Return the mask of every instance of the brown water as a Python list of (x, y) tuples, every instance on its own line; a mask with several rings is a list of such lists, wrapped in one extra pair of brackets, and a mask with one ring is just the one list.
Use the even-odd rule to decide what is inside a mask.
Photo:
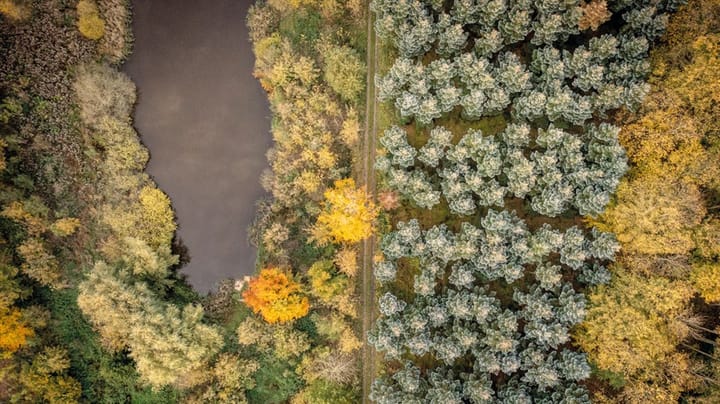
[(266, 195), (259, 184), (260, 173), (266, 166), (265, 152), (271, 144), (269, 110), (264, 92), (251, 74), (254, 59), (244, 18), (252, 0), (133, 0), (134, 51), (124, 68), (138, 86), (139, 100), (135, 113), (135, 125), (151, 154), (148, 171), (172, 200), (179, 223), (179, 235), (189, 249), (192, 260), (183, 270), (189, 277), (190, 283), (200, 292), (209, 291), (220, 279), (252, 274), (257, 251), (247, 242), (247, 229), (253, 218), (256, 200)]

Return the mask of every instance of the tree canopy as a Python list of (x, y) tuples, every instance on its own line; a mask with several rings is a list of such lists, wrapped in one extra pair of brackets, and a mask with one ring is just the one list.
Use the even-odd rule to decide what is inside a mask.
[(244, 302), (254, 311), (259, 314), (269, 323), (286, 322), (305, 316), (310, 308), (309, 301), (300, 290), (300, 285), (289, 277), (286, 273), (276, 268), (264, 268), (258, 275), (250, 281), (243, 293)]

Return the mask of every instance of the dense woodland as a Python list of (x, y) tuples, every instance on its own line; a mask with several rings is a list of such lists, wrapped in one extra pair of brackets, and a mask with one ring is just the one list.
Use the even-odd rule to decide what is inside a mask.
[(255, 376), (258, 388), (247, 392), (250, 402), (349, 403), (361, 401), (359, 350), (362, 346), (359, 328), (357, 243), (371, 233), (377, 210), (364, 189), (358, 186), (353, 178), (353, 162), (358, 156), (365, 84), (365, 38), (366, 6), (359, 0), (310, 0), (288, 1), (273, 0), (254, 4), (248, 15), (248, 25), (256, 59), (254, 74), (268, 94), (273, 115), (272, 130), (274, 145), (266, 154), (271, 168), (262, 175), (261, 183), (272, 197), (258, 204), (258, 215), (251, 231), (252, 242), (258, 247), (259, 275), (250, 281), (242, 293), (243, 301), (254, 313), (244, 317), (237, 330), (240, 344), (245, 349), (257, 351), (260, 366)]
[(382, 185), (379, 202), (390, 201), (374, 275), (383, 288), (378, 301), (381, 316), (369, 340), (384, 356), (385, 369), (374, 385), (371, 398), (379, 403), (546, 402), (607, 402), (656, 403), (717, 401), (717, 368), (714, 348), (718, 333), (718, 223), (716, 219), (718, 180), (718, 57), (720, 2), (698, 0), (686, 5), (671, 1), (373, 1), (377, 18), (375, 27), (384, 42), (381, 72), (376, 78), (379, 97), (385, 103), (381, 147), (376, 163)]
[[(266, 0), (251, 6), (247, 19), (256, 60), (254, 73), (271, 100), (273, 147), (266, 153), (271, 167), (260, 180), (271, 196), (260, 203), (250, 239), (258, 247), (257, 274), (240, 287), (229, 280), (208, 296), (199, 296), (177, 272), (189, 258), (176, 231), (171, 201), (144, 171), (149, 155), (132, 126), (136, 87), (118, 68), (132, 50), (131, 9), (125, 0), (0, 0), (0, 402), (26, 403), (354, 403), (362, 401), (359, 241), (378, 233), (374, 263), (379, 317), (367, 340), (377, 349), (380, 367), (370, 398), (377, 403), (585, 403), (712, 403), (720, 401), (720, 358), (714, 348), (720, 331), (720, 182), (720, 0), (625, 0), (376, 0), (369, 5), (361, 0)], [(377, 196), (360, 184), (367, 70), (367, 17), (374, 18), (379, 66), (375, 81), (378, 98)]]
[(116, 69), (131, 49), (130, 11), (125, 1), (82, 1), (76, 2), (54, 1), (1, 2), (0, 30), (0, 94), (2, 98), (1, 130), (3, 151), (0, 231), (2, 242), (2, 349), (0, 402), (177, 402), (180, 390), (189, 386), (209, 386), (214, 383), (204, 371), (210, 362), (240, 369), (245, 365), (237, 355), (218, 356), (224, 343), (220, 328), (205, 321), (199, 297), (177, 274), (183, 248), (173, 243), (175, 223), (169, 199), (143, 171), (149, 157), (132, 126), (131, 115), (135, 100), (135, 85)]
[(136, 87), (118, 68), (131, 50), (130, 7), (124, 0), (36, 1), (0, 1), (0, 82), (3, 179), (0, 216), (2, 287), (0, 334), (0, 402), (125, 402), (330, 403), (357, 402), (359, 378), (356, 287), (357, 255), (355, 243), (371, 232), (376, 209), (351, 177), (353, 157), (357, 154), (365, 80), (365, 5), (360, 2), (272, 2), (253, 5), (247, 19), (257, 58), (256, 74), (272, 101), (274, 148), (267, 153), (273, 169), (261, 180), (274, 197), (260, 204), (252, 239), (259, 246), (258, 273), (239, 293), (231, 281), (221, 284), (215, 294), (201, 298), (177, 273), (188, 257), (181, 242), (173, 237), (176, 227), (170, 200), (143, 171), (149, 156), (131, 125)]

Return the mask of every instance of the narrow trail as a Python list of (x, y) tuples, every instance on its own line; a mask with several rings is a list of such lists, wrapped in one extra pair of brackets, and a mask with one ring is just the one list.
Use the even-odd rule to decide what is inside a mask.
[[(374, 200), (376, 195), (374, 168), (377, 124), (376, 113), (376, 91), (374, 83), (374, 78), (377, 65), (377, 55), (376, 40), (374, 28), (374, 15), (369, 9), (369, 0), (367, 6), (367, 78), (365, 127), (363, 140), (361, 178), (363, 184)], [(363, 403), (371, 403), (368, 397), (376, 372), (375, 366), (376, 362), (375, 349), (367, 341), (368, 332), (374, 323), (376, 315), (375, 302), (375, 284), (372, 267), (375, 239), (374, 235), (363, 241), (360, 251), (362, 276), (362, 334), (363, 338), (362, 367), (362, 385)]]

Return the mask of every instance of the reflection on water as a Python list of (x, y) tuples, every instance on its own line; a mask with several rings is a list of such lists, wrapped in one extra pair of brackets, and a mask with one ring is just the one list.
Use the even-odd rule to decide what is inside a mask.
[(265, 196), (258, 179), (266, 164), (265, 153), (271, 142), (268, 104), (261, 88), (251, 74), (254, 61), (244, 18), (252, 0), (135, 0), (133, 4), (134, 51), (124, 68), (138, 86), (139, 100), (135, 115), (135, 125), (151, 154), (148, 171), (172, 200), (180, 224), (179, 235), (189, 249), (192, 261), (184, 270), (193, 286), (202, 293), (211, 289), (217, 281), (228, 277), (239, 278), (254, 271), (255, 251), (247, 242), (247, 229), (253, 218), (256, 200)]

